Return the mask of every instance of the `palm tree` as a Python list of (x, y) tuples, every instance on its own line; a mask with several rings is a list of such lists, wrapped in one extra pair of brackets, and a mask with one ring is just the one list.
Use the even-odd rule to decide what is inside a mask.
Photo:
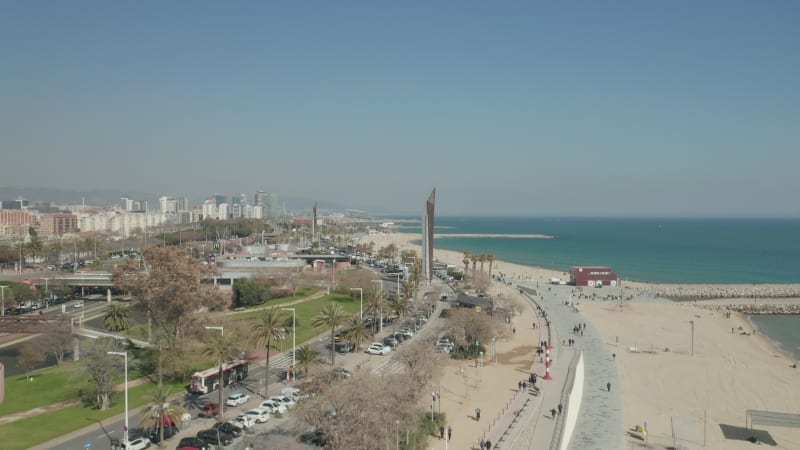
[(103, 325), (110, 331), (118, 331), (127, 329), (129, 326), (129, 309), (117, 303), (112, 303), (107, 306), (105, 315), (103, 317)]
[(297, 352), (295, 356), (296, 363), (299, 369), (302, 369), (303, 374), (307, 377), (309, 369), (311, 365), (321, 362), (316, 352), (307, 344), (297, 349)]
[(348, 319), (349, 315), (345, 313), (341, 306), (337, 304), (332, 303), (325, 306), (318, 315), (313, 318), (312, 325), (315, 328), (324, 327), (332, 329), (330, 337), (331, 343), (331, 365), (334, 365), (335, 361), (335, 340), (334, 340), (336, 328), (342, 325)]
[[(267, 351), (266, 360), (266, 374), (269, 374), (270, 364), (270, 351), (274, 346), (273, 341), (285, 336), (285, 329), (282, 322), (283, 318), (281, 313), (273, 307), (262, 311), (257, 317), (256, 322), (251, 326), (251, 330), (255, 333), (255, 337), (258, 345), (264, 345)], [(264, 393), (264, 397), (268, 398), (268, 383), (265, 383)]]
[(345, 339), (359, 349), (360, 349), (363, 341), (370, 338), (372, 335), (367, 327), (365, 322), (359, 317), (354, 315), (352, 316), (350, 326), (344, 335)]
[[(381, 290), (374, 288), (367, 290), (367, 303), (365, 306), (365, 312), (375, 318), (380, 319), (385, 309), (385, 301)], [(376, 323), (373, 319), (373, 335), (376, 329)]]
[(469, 264), (472, 258), (472, 256), (470, 252), (464, 252), (464, 256), (462, 261), (465, 265), (465, 269), (464, 274), (465, 278), (469, 270)]
[(488, 259), (488, 255), (484, 253), (480, 253), (482, 254), (478, 255), (478, 261), (480, 262), (480, 266), (481, 274), (485, 273), (484, 272), (484, 264)]
[(413, 282), (414, 281), (407, 281), (405, 282), (404, 282), (401, 288), (402, 294), (404, 298), (410, 298), (414, 296), (415, 290), (415, 286)]
[(472, 264), (473, 267), (472, 272), (472, 276), (473, 280), (475, 279), (476, 275), (476, 273), (477, 263), (479, 259), (478, 255), (471, 254), (470, 257)]
[(165, 425), (181, 428), (183, 424), (184, 418), (188, 416), (188, 412), (181, 406), (167, 402), (168, 396), (163, 388), (157, 389), (153, 395), (153, 401), (149, 407), (140, 415), (140, 425), (143, 430), (157, 429), (160, 435), (161, 442), (163, 442), (163, 430)]
[(495, 255), (491, 254), (487, 254), (489, 255), (486, 255), (487, 260), (489, 263), (489, 271), (488, 276), (489, 274), (489, 278), (491, 281), (492, 268), (493, 262), (495, 259)]
[[(219, 366), (219, 377), (218, 381), (219, 397), (219, 404), (220, 410), (223, 406), (223, 394), (225, 383), (223, 368), (224, 363), (239, 355), (238, 343), (235, 334), (230, 332), (226, 335), (222, 329), (220, 333), (210, 333), (207, 338), (206, 345), (202, 352), (204, 355), (212, 357), (216, 361)], [(222, 418), (221, 412), (217, 417), (219, 422)]]
[(394, 297), (389, 299), (388, 304), (391, 311), (400, 318), (401, 318), (408, 314), (411, 310), (411, 305), (407, 298), (398, 295)]

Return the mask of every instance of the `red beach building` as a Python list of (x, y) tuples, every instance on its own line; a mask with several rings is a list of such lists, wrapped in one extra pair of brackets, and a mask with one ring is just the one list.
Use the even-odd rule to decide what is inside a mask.
[(572, 267), (571, 270), (570, 284), (576, 286), (600, 287), (607, 286), (620, 286), (620, 281), (619, 276), (614, 273), (609, 267)]

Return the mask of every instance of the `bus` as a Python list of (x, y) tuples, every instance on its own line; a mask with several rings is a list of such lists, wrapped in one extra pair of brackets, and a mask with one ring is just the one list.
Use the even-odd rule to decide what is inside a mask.
[[(219, 377), (220, 366), (215, 366), (208, 369), (193, 374), (191, 379), (190, 392), (197, 394), (206, 394), (220, 388)], [(249, 363), (243, 360), (232, 360), (223, 365), (223, 386), (246, 379), (248, 375)]]

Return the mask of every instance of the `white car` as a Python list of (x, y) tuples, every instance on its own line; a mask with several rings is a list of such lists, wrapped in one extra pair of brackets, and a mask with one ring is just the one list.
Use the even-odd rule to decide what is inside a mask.
[(269, 399), (271, 400), (282, 403), (284, 405), (288, 408), (290, 409), (296, 406), (296, 402), (289, 396), (274, 396)]
[(150, 447), (151, 443), (149, 439), (145, 437), (140, 437), (133, 440), (128, 441), (127, 443), (123, 443), (122, 448), (124, 450), (142, 450), (146, 449)]
[(270, 412), (264, 409), (259, 408), (250, 410), (244, 414), (252, 418), (254, 422), (259, 423), (264, 423), (268, 421), (270, 417)]
[(233, 425), (243, 429), (248, 429), (252, 427), (255, 423), (254, 418), (248, 415), (244, 414), (238, 416), (234, 419), (230, 421)]
[(287, 410), (287, 406), (282, 403), (284, 402), (276, 401), (271, 399), (262, 402), (257, 408), (265, 410), (272, 414), (284, 414)]
[(387, 355), (391, 351), (391, 347), (385, 345), (381, 343), (374, 343), (365, 351), (370, 354), (381, 355)]
[(226, 406), (234, 407), (242, 405), (249, 401), (250, 399), (249, 395), (244, 394), (240, 393), (236, 393), (229, 395), (226, 401)]

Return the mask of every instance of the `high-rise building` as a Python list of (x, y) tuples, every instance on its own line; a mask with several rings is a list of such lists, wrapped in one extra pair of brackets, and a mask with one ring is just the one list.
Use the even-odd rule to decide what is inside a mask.
[(216, 193), (212, 195), (211, 199), (213, 199), (217, 207), (224, 203), (227, 203), (227, 197), (224, 195)]
[(177, 211), (182, 212), (186, 212), (190, 211), (190, 206), (188, 197), (177, 197), (177, 203), (176, 208), (177, 206)]
[(257, 191), (254, 195), (254, 205), (261, 206), (264, 212), (264, 218), (277, 218), (280, 214), (280, 208), (278, 202), (278, 193), (270, 193), (263, 191)]
[(159, 198), (160, 212), (166, 214), (175, 214), (179, 211), (178, 206), (178, 199), (175, 197), (164, 196)]
[(126, 197), (123, 197), (119, 200), (121, 200), (121, 206), (120, 204), (121, 209), (125, 211), (129, 211), (129, 212), (134, 210), (134, 200)]
[(422, 237), (422, 265), (423, 277), (427, 285), (431, 283), (433, 274), (433, 248), (434, 226), (435, 196), (435, 187), (426, 201), (423, 218)]

